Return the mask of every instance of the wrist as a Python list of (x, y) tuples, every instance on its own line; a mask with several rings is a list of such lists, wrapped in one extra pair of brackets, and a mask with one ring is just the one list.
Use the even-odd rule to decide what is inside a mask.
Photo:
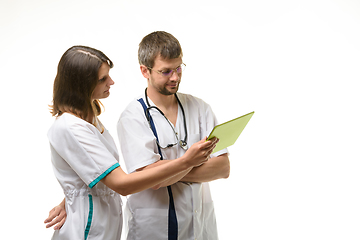
[(190, 159), (184, 155), (179, 158), (183, 171), (184, 170), (186, 170), (190, 168), (193, 168), (194, 166), (191, 160), (192, 159)]

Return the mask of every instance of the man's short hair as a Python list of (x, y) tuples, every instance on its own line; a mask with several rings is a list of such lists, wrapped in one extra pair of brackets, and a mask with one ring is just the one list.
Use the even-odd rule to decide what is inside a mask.
[(158, 31), (151, 33), (143, 38), (139, 45), (138, 56), (139, 64), (148, 67), (152, 68), (154, 64), (155, 58), (160, 55), (163, 59), (172, 59), (182, 57), (182, 51), (181, 46), (178, 40), (174, 36), (169, 33), (162, 31)]

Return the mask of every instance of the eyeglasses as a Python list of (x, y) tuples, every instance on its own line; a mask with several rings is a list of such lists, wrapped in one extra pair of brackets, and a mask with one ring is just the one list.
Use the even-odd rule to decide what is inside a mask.
[(179, 74), (183, 72), (186, 66), (186, 64), (182, 63), (181, 65), (174, 69), (170, 69), (163, 71), (155, 70), (149, 67), (147, 67), (147, 68), (155, 71), (165, 77), (171, 77), (176, 69), (177, 74)]

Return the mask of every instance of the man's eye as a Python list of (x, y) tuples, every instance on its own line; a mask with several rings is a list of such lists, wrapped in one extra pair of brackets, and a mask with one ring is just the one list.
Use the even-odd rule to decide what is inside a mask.
[(161, 72), (163, 73), (161, 74), (165, 75), (169, 75), (172, 71), (173, 70), (166, 70)]

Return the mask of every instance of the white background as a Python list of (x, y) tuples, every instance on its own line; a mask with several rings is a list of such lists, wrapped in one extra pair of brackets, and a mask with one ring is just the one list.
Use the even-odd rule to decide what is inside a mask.
[(111, 90), (111, 96), (103, 102), (106, 109), (100, 118), (117, 142), (116, 123), (121, 112), (130, 101), (144, 91), (147, 82), (140, 73), (137, 57), (138, 42), (151, 31), (162, 30), (172, 33), (181, 43), (187, 68), (183, 75), (180, 91), (200, 97), (211, 105), (220, 123), (255, 110), (255, 114), (235, 145), (230, 147), (231, 175), (229, 179), (216, 181), (211, 184), (216, 211), (220, 239), (242, 239), (246, 240), (281, 239), (360, 239), (360, 196), (359, 192), (360, 174), (359, 138), (360, 20), (360, 2), (356, 0), (311, 0), (295, 1), (275, 0), (169, 1), (61, 0), (57, 1), (33, 0), (0, 0), (0, 22), (1, 130), (2, 142), (0, 146), (1, 166), (1, 211), (0, 239), (50, 239), (53, 229), (45, 229), (43, 222), (49, 210), (61, 201), (63, 195), (52, 171), (47, 131), (54, 120), (47, 109), (52, 97), (52, 87), (60, 57), (72, 45), (86, 45), (102, 50), (116, 64), (110, 73), (116, 83)]

